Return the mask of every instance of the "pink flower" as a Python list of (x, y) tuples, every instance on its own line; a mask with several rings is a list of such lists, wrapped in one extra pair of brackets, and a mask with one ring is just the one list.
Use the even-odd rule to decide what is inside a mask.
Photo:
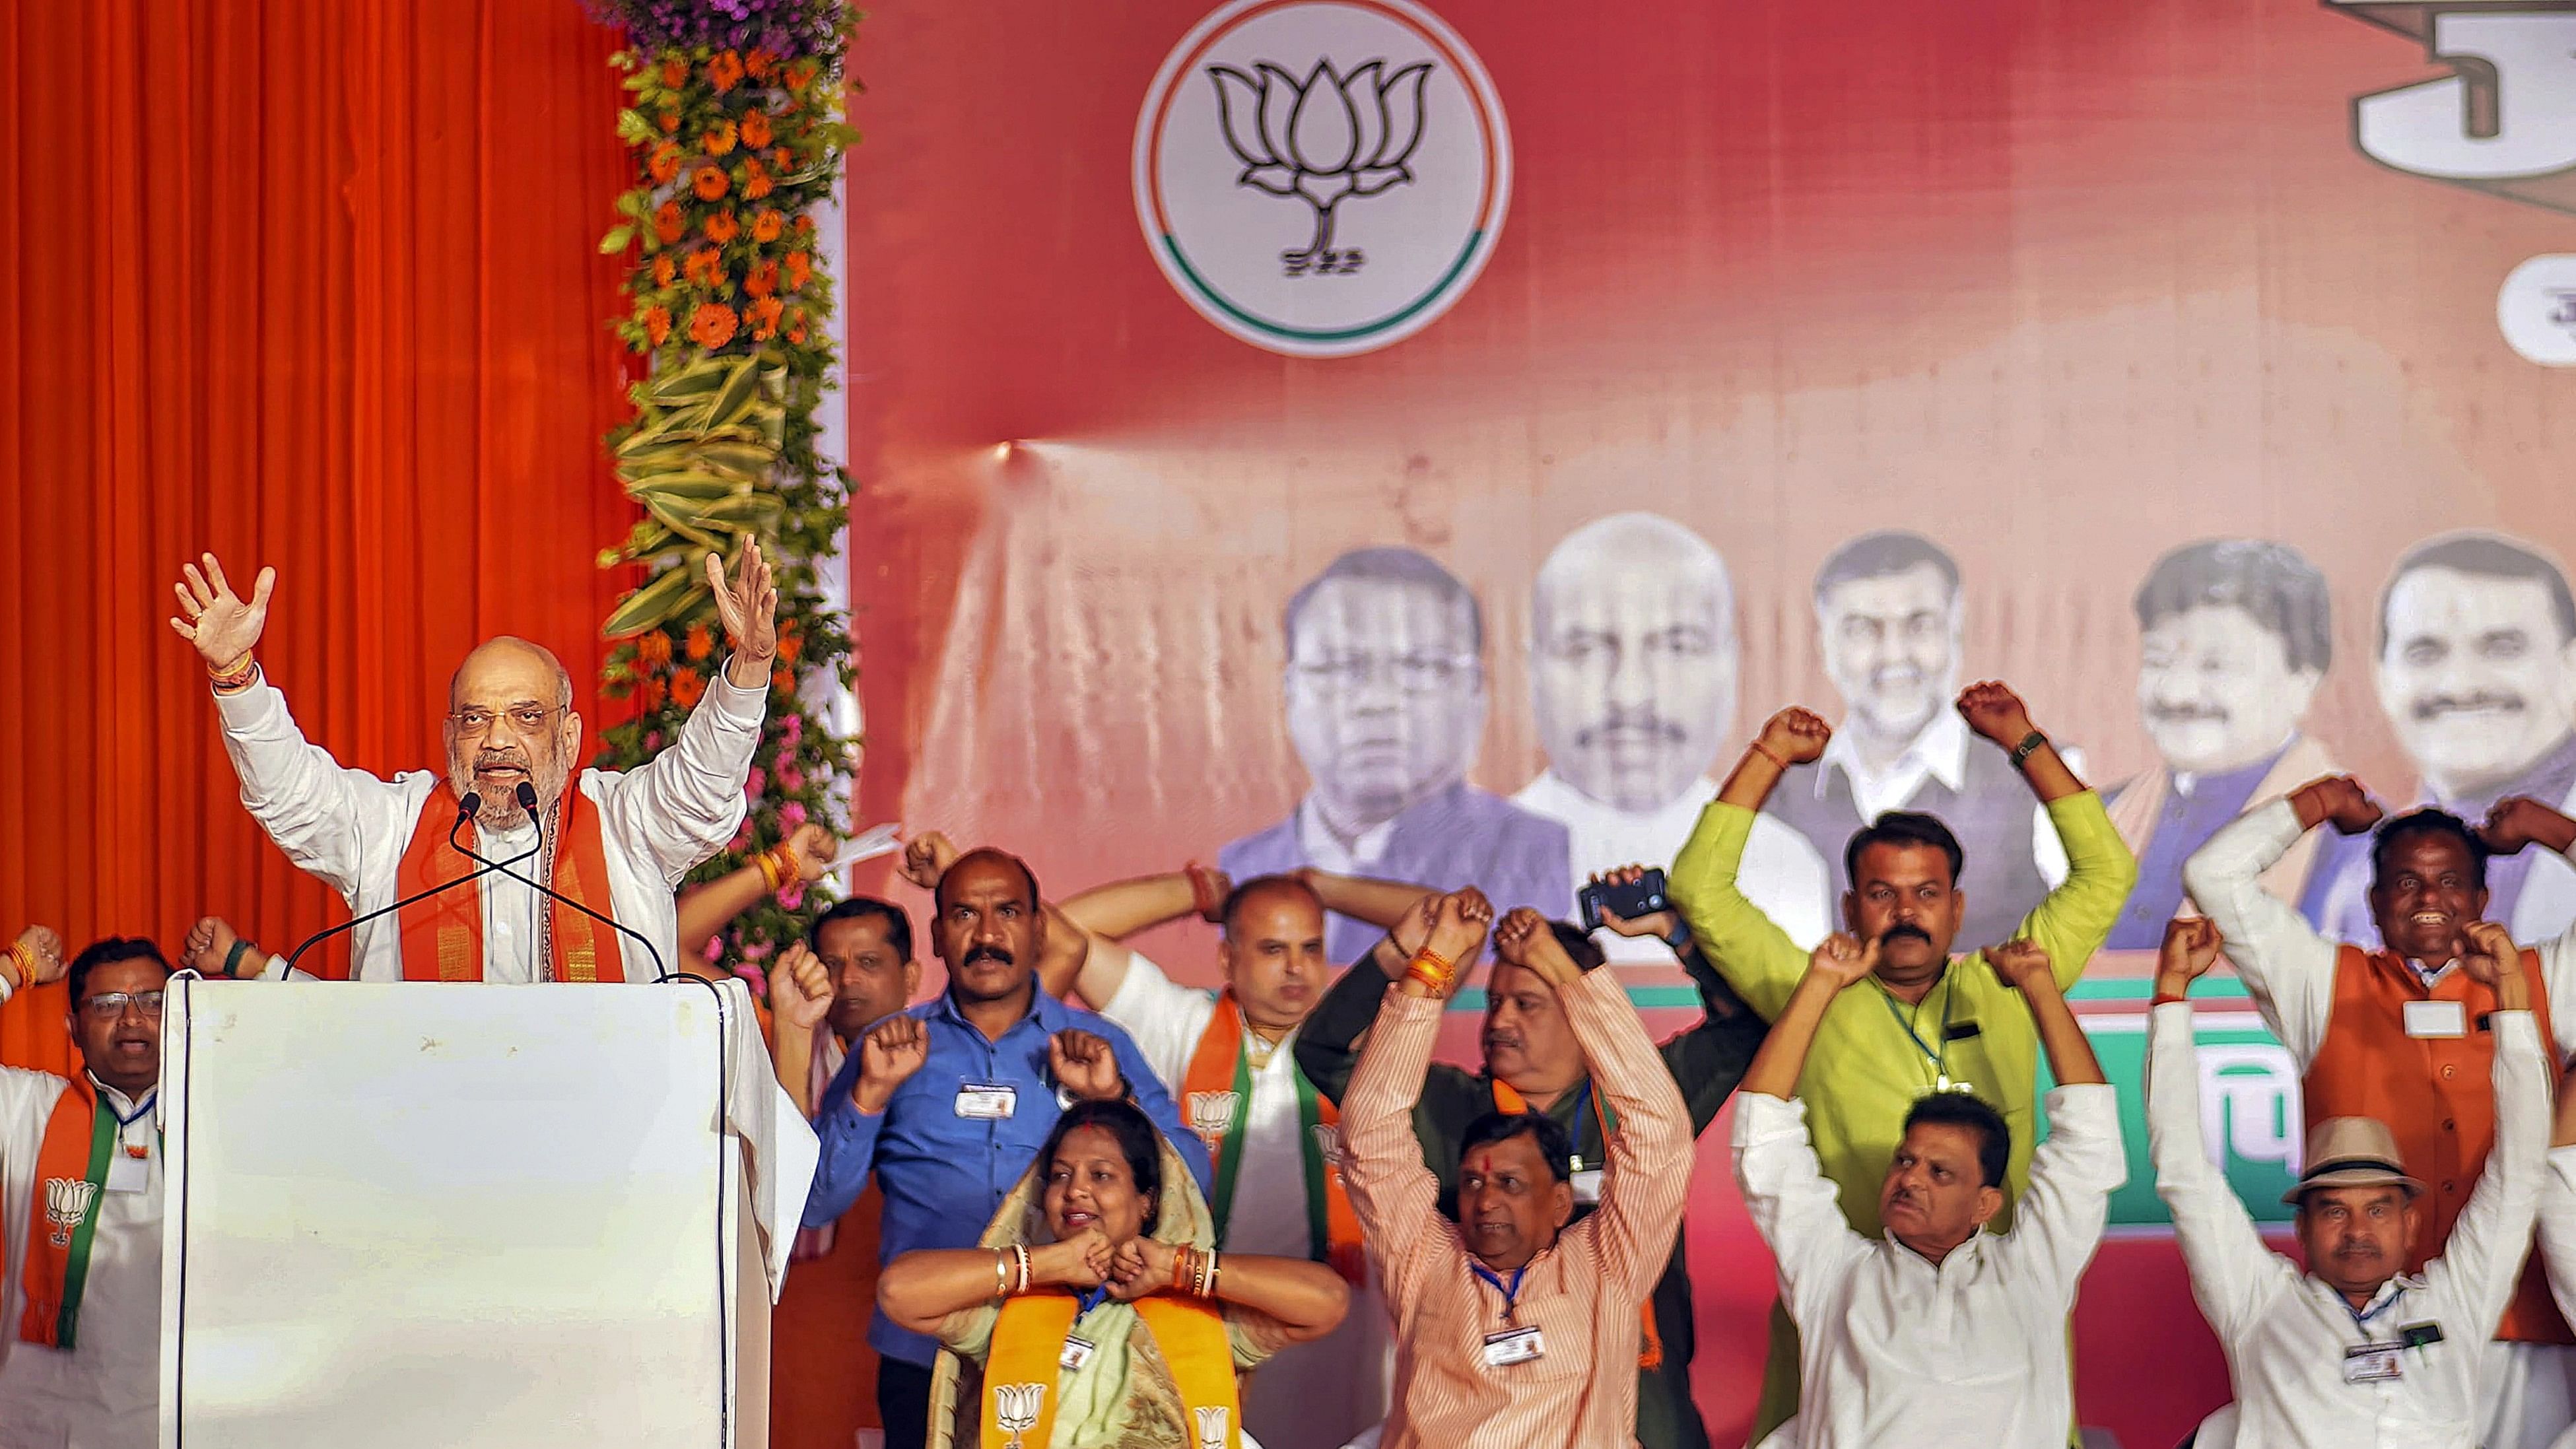
[(784, 826), (791, 830), (806, 822), (807, 814), (801, 802), (790, 801), (780, 807), (779, 816)]
[(708, 962), (713, 963), (721, 959), (724, 946), (722, 937), (720, 934), (709, 939), (704, 946), (702, 954)]
[(781, 724), (781, 734), (784, 747), (792, 750), (801, 740), (804, 729), (804, 717), (799, 713), (789, 713)]
[(782, 790), (792, 793), (802, 791), (806, 784), (804, 775), (792, 765), (781, 763), (776, 775), (776, 782)]
[(765, 771), (757, 766), (752, 766), (748, 772), (746, 786), (747, 797), (755, 801), (759, 800), (765, 792), (768, 777)]
[(756, 962), (767, 959), (772, 949), (768, 942), (753, 942), (745, 945), (740, 952), (746, 961)]
[(753, 825), (747, 818), (729, 844), (728, 851), (738, 854), (747, 850), (753, 838)]
[(734, 974), (741, 979), (748, 983), (756, 997), (765, 997), (767, 993), (765, 974), (757, 968), (746, 966), (737, 968)]
[(660, 731), (647, 731), (642, 740), (643, 748), (649, 752), (660, 752), (663, 742)]
[(777, 893), (777, 900), (782, 908), (791, 912), (801, 908), (805, 885), (801, 878), (790, 882)]

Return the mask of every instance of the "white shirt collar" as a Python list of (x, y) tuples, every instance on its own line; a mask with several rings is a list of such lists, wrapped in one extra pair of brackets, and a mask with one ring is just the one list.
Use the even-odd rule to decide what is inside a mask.
[(1334, 874), (1357, 874), (1384, 857), (1396, 822), (1392, 818), (1363, 832), (1347, 850), (1325, 823), (1311, 793), (1300, 801), (1296, 817), (1296, 831), (1303, 854), (1314, 866)]
[(157, 1087), (138, 1100), (103, 1082), (94, 1075), (84, 1072), (100, 1100), (109, 1105), (121, 1122), (130, 1122), (154, 1105), (157, 1097)]
[(1872, 773), (1862, 760), (1850, 729), (1837, 729), (1826, 744), (1815, 786), (1821, 799), (1829, 770), (1838, 766), (1848, 779), (1864, 821), (1890, 809), (1901, 808), (1928, 778), (1938, 779), (1953, 792), (1963, 788), (1969, 736), (1964, 720), (1954, 710), (1940, 709), (1886, 770)]

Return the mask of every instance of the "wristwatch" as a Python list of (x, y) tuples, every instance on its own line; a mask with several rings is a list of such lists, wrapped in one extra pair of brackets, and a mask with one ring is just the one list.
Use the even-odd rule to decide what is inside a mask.
[(1685, 922), (1678, 925), (1669, 933), (1662, 938), (1664, 942), (1677, 956), (1686, 955), (1693, 947), (1693, 937), (1688, 924)]
[(2040, 731), (2033, 729), (2010, 751), (2010, 762), (2015, 769), (2021, 768), (2032, 754), (2047, 743), (2046, 738)]

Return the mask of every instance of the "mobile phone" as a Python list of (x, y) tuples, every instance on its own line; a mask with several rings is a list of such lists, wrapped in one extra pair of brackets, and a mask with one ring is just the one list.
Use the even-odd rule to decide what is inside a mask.
[(1598, 882), (1586, 884), (1578, 893), (1578, 904), (1586, 931), (1602, 927), (1604, 907), (1623, 918), (1632, 920), (1668, 909), (1670, 904), (1666, 894), (1666, 874), (1661, 868), (1650, 868), (1635, 883), (1626, 885)]

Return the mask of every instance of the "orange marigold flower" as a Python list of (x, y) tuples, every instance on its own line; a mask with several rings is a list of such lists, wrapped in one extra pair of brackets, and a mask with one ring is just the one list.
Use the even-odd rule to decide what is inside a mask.
[(776, 209), (762, 208), (754, 216), (751, 228), (751, 235), (756, 242), (766, 243), (776, 241), (784, 230), (784, 218)]
[(710, 349), (720, 348), (733, 338), (739, 326), (739, 318), (732, 308), (722, 303), (711, 302), (700, 305), (692, 316), (689, 336), (701, 346)]
[(685, 231), (685, 219), (677, 202), (666, 202), (655, 212), (654, 227), (658, 239), (665, 245), (675, 244)]
[(636, 696), (643, 710), (647, 712), (659, 710), (666, 700), (666, 682), (660, 677), (649, 676), (641, 681)]
[(682, 668), (673, 675), (670, 681), (669, 691), (672, 702), (684, 709), (694, 708), (703, 696), (705, 689), (705, 683), (702, 677), (693, 670)]
[(764, 261), (754, 265), (747, 274), (743, 285), (746, 292), (755, 297), (764, 298), (770, 297), (777, 289), (779, 273), (778, 263), (774, 261)]
[(677, 268), (674, 258), (667, 252), (656, 257), (652, 267), (652, 275), (655, 287), (666, 290), (675, 284)]
[(751, 303), (746, 310), (746, 314), (754, 324), (754, 335), (757, 340), (767, 341), (776, 334), (784, 306), (774, 297), (763, 296)]
[(685, 277), (692, 283), (704, 285), (712, 288), (724, 285), (726, 278), (720, 255), (710, 250), (696, 250), (689, 255), (683, 269)]
[(658, 348), (666, 342), (670, 334), (672, 323), (671, 315), (666, 308), (656, 305), (647, 308), (642, 315), (642, 322), (651, 345)]
[(672, 642), (667, 632), (657, 629), (639, 637), (636, 642), (635, 651), (637, 659), (650, 669), (658, 670), (669, 665), (673, 657)]
[(684, 85), (688, 77), (688, 62), (684, 55), (675, 52), (664, 56), (661, 67), (661, 82), (666, 89), (677, 89)]
[(775, 183), (765, 171), (755, 169), (747, 172), (743, 187), (743, 194), (746, 199), (756, 200), (764, 198), (774, 191)]
[(794, 229), (801, 234), (810, 235), (816, 231), (816, 223), (810, 215), (799, 215), (795, 220)]
[(730, 181), (723, 169), (711, 165), (700, 168), (697, 172), (693, 184), (695, 195), (701, 200), (711, 202), (721, 199), (728, 192)]
[(763, 48), (755, 48), (744, 57), (744, 66), (747, 74), (754, 79), (765, 79), (776, 63), (776, 58)]
[(788, 339), (792, 344), (803, 345), (807, 338), (807, 325), (801, 308), (790, 311), (787, 332)]
[(665, 110), (660, 113), (658, 120), (659, 128), (666, 134), (675, 134), (679, 128), (680, 118), (677, 110)]
[(718, 94), (728, 93), (742, 82), (744, 75), (744, 66), (738, 54), (730, 49), (720, 52), (709, 61), (707, 68), (708, 80)]
[(790, 90), (802, 90), (811, 86), (819, 74), (820, 65), (809, 59), (798, 61), (788, 67), (785, 75)]
[(789, 290), (801, 290), (807, 285), (811, 275), (811, 260), (809, 254), (801, 250), (789, 252), (784, 259), (785, 272)]
[(713, 646), (712, 636), (705, 623), (694, 623), (688, 627), (685, 642), (686, 657), (693, 661), (703, 661), (710, 656)]
[(702, 143), (708, 155), (719, 156), (728, 154), (734, 150), (737, 144), (737, 128), (732, 121), (720, 121), (703, 134)]
[(777, 656), (782, 664), (791, 665), (796, 663), (801, 653), (801, 641), (793, 632), (782, 631), (777, 646)]
[(708, 238), (720, 246), (729, 243), (739, 236), (741, 227), (736, 215), (730, 209), (710, 214), (703, 223), (703, 231)]
[(794, 167), (794, 154), (788, 147), (780, 146), (770, 152), (769, 160), (775, 169), (783, 173), (792, 171)]
[(742, 117), (739, 128), (739, 135), (742, 145), (755, 150), (769, 146), (774, 137), (770, 116), (764, 111), (756, 108), (749, 111)]
[(774, 670), (771, 681), (774, 689), (782, 693), (793, 693), (796, 688), (796, 681), (792, 672), (784, 667)]
[(680, 150), (674, 142), (666, 141), (656, 145), (648, 157), (648, 173), (657, 184), (667, 184), (677, 176), (680, 163)]

